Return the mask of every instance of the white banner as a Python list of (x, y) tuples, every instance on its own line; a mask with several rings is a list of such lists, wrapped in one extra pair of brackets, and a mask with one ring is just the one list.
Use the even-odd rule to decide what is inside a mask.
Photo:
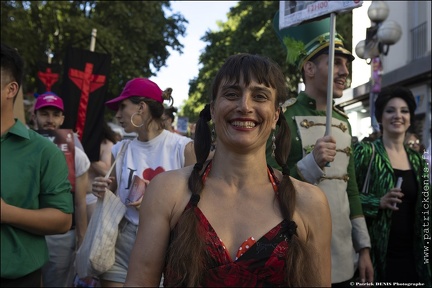
[(320, 17), (334, 12), (346, 12), (358, 7), (362, 6), (363, 2), (355, 0), (353, 1), (280, 1), (279, 20), (279, 28), (280, 30), (291, 26), (295, 26), (305, 21)]

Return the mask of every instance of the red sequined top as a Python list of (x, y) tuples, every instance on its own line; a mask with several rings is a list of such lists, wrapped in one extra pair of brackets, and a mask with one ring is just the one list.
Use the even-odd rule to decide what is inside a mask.
[[(289, 244), (289, 240), (295, 232), (296, 224), (292, 221), (283, 220), (259, 239), (255, 241), (252, 237), (246, 240), (237, 254), (237, 258), (233, 260), (225, 248), (223, 243), (205, 216), (199, 208), (190, 201), (184, 210), (193, 209), (199, 220), (200, 229), (207, 245), (208, 253), (209, 257), (207, 265), (207, 269), (204, 273), (202, 287), (245, 287), (284, 286), (285, 271), (286, 267), (285, 257)], [(178, 283), (176, 275), (169, 267), (165, 267), (164, 286), (173, 286), (173, 283)], [(277, 191), (277, 183), (273, 179), (277, 179), (273, 174), (271, 168), (268, 169), (269, 178), (273, 185), (275, 193)], [(206, 178), (211, 167), (211, 161), (203, 175), (203, 181)], [(172, 231), (172, 236), (176, 235), (175, 231), (177, 227)], [(186, 283), (180, 283), (179, 286), (186, 286)]]

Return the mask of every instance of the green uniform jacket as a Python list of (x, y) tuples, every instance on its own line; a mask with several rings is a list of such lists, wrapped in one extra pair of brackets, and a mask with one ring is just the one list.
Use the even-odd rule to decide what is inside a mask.
[[(331, 167), (322, 169), (317, 165), (311, 152), (317, 139), (323, 137), (325, 133), (326, 111), (316, 111), (316, 101), (309, 97), (302, 91), (297, 98), (291, 98), (281, 107), (286, 108), (284, 115), (287, 120), (291, 135), (291, 150), (289, 155), (288, 164), (290, 171), (290, 175), (298, 179), (315, 185), (322, 189), (326, 195), (329, 203), (332, 219), (332, 283), (339, 283), (350, 279), (354, 276), (356, 261), (356, 254), (360, 249), (370, 247), (370, 241), (365, 220), (363, 213), (355, 175), (352, 145), (351, 140), (351, 128), (346, 116), (343, 112), (333, 109), (332, 114), (332, 136), (336, 138), (337, 154), (334, 162), (330, 163)], [(281, 169), (271, 154), (271, 136), (267, 144), (267, 162), (274, 168)]]
[[(384, 146), (381, 139), (378, 139), (373, 142), (375, 149), (375, 155), (371, 167), (368, 193), (361, 193), (361, 198), (372, 244), (371, 253), (371, 257), (374, 267), (375, 274), (374, 275), (375, 281), (384, 281), (386, 266), (387, 246), (389, 239), (392, 215), (393, 212), (389, 209), (379, 209), (380, 198), (392, 188), (396, 186), (396, 181), (393, 169)], [(424, 282), (426, 287), (432, 287), (431, 278), (430, 264), (424, 264), (425, 260), (430, 261), (431, 224), (430, 221), (431, 211), (429, 172), (426, 163), (420, 154), (411, 149), (406, 148), (409, 161), (415, 173), (419, 188), (416, 206), (416, 210), (414, 228), (414, 253), (417, 265), (416, 269), (420, 277), (420, 281)], [(359, 186), (359, 190), (362, 190), (368, 167), (373, 153), (371, 143), (367, 142), (360, 142), (356, 147), (354, 152), (357, 175), (357, 182)]]
[[(56, 208), (65, 213), (71, 214), (73, 210), (71, 187), (68, 177), (68, 168), (63, 153), (56, 145), (34, 131), (26, 128), (19, 120), (1, 137), (1, 197), (8, 204), (26, 209)], [(13, 279), (22, 277), (39, 269), (48, 261), (48, 251), (44, 235), (37, 235), (6, 224), (1, 224), (1, 278)]]

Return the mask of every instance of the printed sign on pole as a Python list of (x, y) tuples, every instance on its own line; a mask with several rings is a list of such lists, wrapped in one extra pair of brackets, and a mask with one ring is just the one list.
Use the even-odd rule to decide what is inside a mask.
[(353, 0), (355, 1), (280, 1), (279, 20), (279, 29), (283, 29), (291, 26), (295, 26), (303, 22), (323, 16), (329, 14), (339, 12), (346, 12), (358, 7), (362, 6), (363, 1), (359, 1)]
[(331, 135), (332, 112), (333, 100), (333, 77), (334, 55), (335, 48), (334, 45), (335, 37), (336, 15), (337, 12), (345, 12), (361, 6), (363, 1), (356, 1), (280, 1), (279, 18), (279, 31), (306, 22), (312, 22), (330, 16), (329, 36), (328, 69), (327, 104), (326, 111), (326, 130), (325, 135)]

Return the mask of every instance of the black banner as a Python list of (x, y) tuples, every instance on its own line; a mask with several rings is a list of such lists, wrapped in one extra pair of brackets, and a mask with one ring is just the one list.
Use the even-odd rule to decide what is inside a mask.
[(103, 138), (104, 104), (107, 101), (106, 96), (111, 59), (110, 55), (74, 48), (69, 48), (66, 54), (66, 58), (64, 62), (64, 69), (61, 93), (58, 95), (63, 99), (65, 108), (65, 120), (62, 128), (72, 129), (77, 132), (86, 153), (91, 162), (99, 160), (100, 144)]

